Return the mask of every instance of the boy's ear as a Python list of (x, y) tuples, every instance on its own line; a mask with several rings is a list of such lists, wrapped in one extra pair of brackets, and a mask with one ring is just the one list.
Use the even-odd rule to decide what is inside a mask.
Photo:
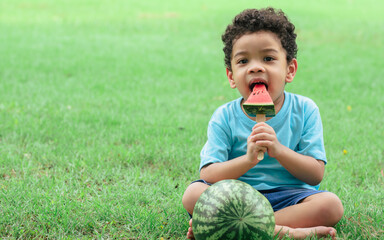
[(233, 78), (233, 74), (232, 71), (227, 68), (226, 67), (226, 72), (228, 80), (229, 80), (230, 86), (230, 87), (234, 89), (235, 87), (236, 89), (236, 85), (235, 82)]
[(287, 73), (285, 82), (288, 83), (292, 82), (294, 78), (298, 68), (298, 64), (296, 59), (294, 57), (288, 65), (287, 68)]

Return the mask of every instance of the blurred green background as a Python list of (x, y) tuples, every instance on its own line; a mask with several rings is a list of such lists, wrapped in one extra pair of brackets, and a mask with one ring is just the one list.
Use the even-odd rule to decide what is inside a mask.
[(226, 78), (222, 50), (221, 35), (234, 16), (244, 9), (271, 6), (282, 9), (296, 26), (298, 37), (298, 72), (292, 84), (287, 85), (287, 90), (310, 97), (318, 104), (322, 115), (326, 148), (329, 161), (321, 188), (334, 192), (343, 200), (346, 215), (336, 227), (341, 239), (383, 239), (384, 174), (383, 151), (384, 82), (383, 54), (384, 20), (382, 13), (384, 4), (377, 1), (341, 0), (301, 1), (195, 1), (71, 0), (13, 0), (0, 2), (0, 234), (3, 238), (68, 238), (185, 239), (188, 218), (181, 204), (181, 197), (189, 182), (198, 178), (199, 153), (206, 139), (206, 128), (211, 115), (217, 107), (239, 96), (236, 90), (230, 89)]

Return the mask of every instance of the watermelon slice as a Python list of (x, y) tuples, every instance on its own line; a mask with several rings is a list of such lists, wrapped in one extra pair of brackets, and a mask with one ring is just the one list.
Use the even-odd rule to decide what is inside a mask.
[(256, 84), (253, 89), (252, 93), (251, 94), (245, 103), (243, 103), (243, 107), (245, 111), (248, 115), (252, 117), (256, 117), (257, 114), (265, 114), (267, 118), (268, 117), (272, 117), (275, 116), (275, 110), (273, 102), (264, 84)]
[[(248, 98), (247, 101), (243, 103), (243, 107), (246, 113), (251, 117), (256, 117), (256, 122), (264, 122), (266, 121), (266, 117), (271, 117), (275, 116), (275, 110), (273, 102), (264, 84), (256, 84), (254, 87), (252, 92)], [(259, 151), (257, 158), (259, 160), (263, 160), (264, 156), (264, 152), (263, 151)]]

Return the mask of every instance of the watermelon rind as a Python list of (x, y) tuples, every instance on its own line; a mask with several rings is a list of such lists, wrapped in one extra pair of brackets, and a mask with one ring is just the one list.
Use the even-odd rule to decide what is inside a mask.
[(267, 118), (268, 117), (274, 117), (275, 115), (275, 109), (273, 104), (266, 104), (264, 105), (260, 104), (256, 105), (252, 104), (244, 103), (243, 106), (244, 109), (247, 114), (252, 117), (256, 117), (257, 114), (265, 114)]
[(267, 199), (253, 187), (248, 184), (238, 180), (224, 180), (214, 184), (201, 194), (194, 208), (193, 214), (192, 227), (195, 239), (200, 240), (233, 240), (272, 239), (275, 226), (275, 221), (273, 209)]
[(275, 115), (275, 109), (274, 104), (266, 88), (266, 85), (262, 84), (256, 84), (253, 88), (252, 92), (249, 96), (247, 100), (243, 103), (243, 107), (246, 113), (251, 117), (256, 117), (257, 114), (265, 114), (267, 118), (268, 117), (274, 117)]

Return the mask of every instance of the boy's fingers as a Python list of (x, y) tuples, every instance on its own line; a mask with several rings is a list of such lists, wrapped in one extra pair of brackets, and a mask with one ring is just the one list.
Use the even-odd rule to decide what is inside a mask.
[(254, 143), (260, 148), (264, 148), (266, 149), (271, 146), (271, 141), (265, 140), (259, 140)]
[(261, 123), (259, 123), (255, 124), (252, 128), (253, 131), (254, 129), (260, 127)]
[(263, 151), (264, 153), (267, 152), (267, 148), (265, 147), (259, 147), (259, 151)]
[(267, 151), (267, 148), (266, 147), (262, 147), (258, 146), (256, 149), (256, 151), (257, 153), (261, 151), (264, 153), (268, 152)]
[(260, 132), (270, 132), (274, 131), (272, 127), (271, 128), (268, 124), (262, 123), (258, 126), (255, 125), (252, 129), (252, 133), (257, 132), (255, 133)]
[(273, 139), (271, 135), (272, 134), (266, 133), (253, 133), (255, 134), (251, 134), (249, 138), (250, 141), (254, 142), (258, 141), (265, 140), (269, 141)]
[(255, 124), (252, 129), (253, 130), (256, 128), (263, 127), (261, 126), (269, 125), (263, 122), (261, 122), (256, 124)]

